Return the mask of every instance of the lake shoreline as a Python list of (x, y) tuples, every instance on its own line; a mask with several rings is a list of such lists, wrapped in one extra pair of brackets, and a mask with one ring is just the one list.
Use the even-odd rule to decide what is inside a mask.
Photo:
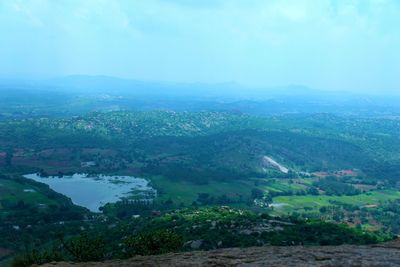
[(81, 206), (87, 208), (93, 212), (100, 212), (99, 208), (109, 203), (114, 203), (125, 198), (132, 199), (150, 200), (155, 198), (157, 191), (150, 186), (150, 181), (145, 179), (131, 176), (113, 176), (98, 174), (99, 175), (79, 174), (78, 173), (71, 175), (42, 177), (37, 173), (23, 175), (24, 177), (38, 182), (46, 184), (53, 190), (70, 198), (75, 205)]

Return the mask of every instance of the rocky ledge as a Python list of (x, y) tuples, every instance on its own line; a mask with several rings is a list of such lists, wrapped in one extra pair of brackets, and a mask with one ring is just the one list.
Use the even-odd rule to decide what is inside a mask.
[(346, 267), (351, 266), (400, 266), (400, 240), (387, 243), (368, 246), (359, 246), (345, 245), (341, 246), (309, 247), (296, 246), (292, 247), (274, 247), (270, 246), (262, 247), (256, 247), (241, 249), (237, 248), (216, 250), (212, 251), (201, 251), (161, 255), (155, 256), (142, 256), (124, 260), (119, 260), (102, 262), (82, 263), (54, 263), (43, 265), (47, 267), (67, 267), (72, 266), (76, 267), (85, 266), (118, 267), (138, 266), (142, 267), (151, 266), (336, 266), (342, 266)]

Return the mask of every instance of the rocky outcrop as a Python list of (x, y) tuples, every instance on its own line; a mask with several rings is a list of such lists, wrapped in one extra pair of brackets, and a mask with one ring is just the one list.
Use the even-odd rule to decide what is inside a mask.
[(317, 247), (304, 247), (300, 246), (292, 247), (274, 247), (270, 246), (262, 247), (223, 249), (211, 251), (200, 251), (153, 256), (137, 257), (126, 260), (120, 260), (97, 263), (83, 263), (79, 264), (61, 263), (55, 263), (44, 265), (47, 267), (67, 267), (72, 266), (77, 267), (86, 266), (115, 267), (130, 267), (136, 266), (140, 267), (153, 266), (316, 266), (341, 266), (345, 267), (352, 266), (380, 266), (385, 267), (396, 266), (400, 266), (400, 241), (394, 241), (392, 242), (369, 246), (350, 246), (352, 245)]

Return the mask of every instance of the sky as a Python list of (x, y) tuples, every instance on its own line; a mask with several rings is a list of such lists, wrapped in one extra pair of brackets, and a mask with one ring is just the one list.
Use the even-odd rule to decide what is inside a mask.
[(398, 93), (400, 89), (400, 1), (394, 0), (125, 0), (1, 0), (0, 5), (0, 77), (18, 77), (41, 78), (78, 74), (89, 75), (105, 75), (140, 80), (204, 83), (234, 82), (245, 85), (266, 87), (283, 86), (293, 84), (306, 86), (319, 89), (355, 92), (385, 92)]

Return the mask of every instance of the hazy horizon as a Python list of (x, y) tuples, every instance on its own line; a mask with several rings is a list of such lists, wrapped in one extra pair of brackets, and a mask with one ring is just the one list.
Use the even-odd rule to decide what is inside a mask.
[(60, 77), (72, 75), (102, 75), (132, 80), (214, 84), (219, 83), (235, 83), (248, 87), (274, 88), (290, 85), (299, 85), (320, 90), (373, 94), (399, 94), (400, 74), (400, 29), (395, 26), (400, 24), (400, 2), (393, 0), (343, 1), (325, 0), (317, 1), (301, 0), (297, 1), (213, 0), (202, 1), (180, 0), (119, 1), (67, 1), (33, 0), (29, 1), (7, 1), (0, 3), (0, 39), (2, 46), (0, 53), (0, 78), (27, 79), (38, 79)]

